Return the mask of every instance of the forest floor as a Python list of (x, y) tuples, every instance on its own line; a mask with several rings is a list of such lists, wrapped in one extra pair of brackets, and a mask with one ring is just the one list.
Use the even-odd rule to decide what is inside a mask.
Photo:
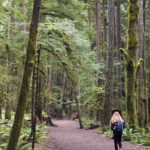
[[(46, 142), (45, 140), (42, 144), (38, 144), (36, 150), (114, 150), (114, 146), (113, 141), (114, 140), (106, 138), (101, 134), (96, 134), (98, 133), (94, 130), (89, 130), (79, 129), (79, 126), (77, 122), (70, 120), (55, 120), (54, 123), (59, 127), (51, 127), (48, 129), (49, 133), (49, 137), (48, 135)], [(150, 149), (150, 148), (142, 146), (135, 145), (124, 142), (123, 143), (123, 150), (143, 150)]]

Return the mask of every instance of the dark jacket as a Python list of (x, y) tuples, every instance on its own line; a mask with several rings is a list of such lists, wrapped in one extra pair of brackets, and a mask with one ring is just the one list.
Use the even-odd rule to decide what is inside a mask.
[[(116, 123), (111, 123), (110, 126), (111, 130), (113, 130), (114, 132), (116, 125)], [(122, 131), (123, 131), (125, 127), (125, 123), (124, 121), (121, 125), (122, 125), (121, 129), (122, 127)]]

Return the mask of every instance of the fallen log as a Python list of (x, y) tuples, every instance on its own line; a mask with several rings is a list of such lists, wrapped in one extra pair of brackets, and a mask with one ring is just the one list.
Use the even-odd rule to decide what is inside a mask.
[(95, 129), (99, 127), (99, 125), (91, 123), (89, 127), (87, 128), (86, 129), (86, 130)]

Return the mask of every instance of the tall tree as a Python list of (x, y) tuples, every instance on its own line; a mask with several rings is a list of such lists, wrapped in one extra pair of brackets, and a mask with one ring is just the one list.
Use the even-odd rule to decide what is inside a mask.
[[(117, 2), (117, 6), (116, 21), (117, 30), (116, 35), (116, 48), (119, 50), (121, 47), (121, 12), (120, 8), (121, 4), (121, 0), (118, 0)], [(122, 71), (121, 62), (117, 69), (117, 79), (119, 80), (119, 84), (117, 90), (118, 99), (120, 100), (122, 97)], [(120, 51), (117, 53), (117, 57), (119, 61), (120, 63), (122, 59)]]
[[(10, 120), (11, 118), (11, 104), (9, 99), (9, 97), (6, 101), (5, 115), (5, 119), (6, 119)], [(7, 35), (8, 41), (10, 41), (11, 31), (11, 27), (12, 17), (12, 13), (13, 12), (9, 11), (9, 16), (8, 27), (7, 31), (8, 29), (7, 33), (8, 37)], [(6, 47), (7, 55), (7, 68), (9, 71), (9, 66), (11, 62), (11, 57), (9, 51), (10, 53), (10, 47), (7, 43)], [(7, 85), (6, 90), (8, 94), (10, 91), (10, 85)], [(11, 8), (12, 6), (12, 0), (9, 0), (9, 4)]]
[[(102, 35), (101, 28), (102, 24), (101, 21), (102, 23), (101, 10), (101, 4), (99, 0), (96, 0), (96, 43), (97, 57), (97, 61), (99, 64), (103, 61), (101, 60), (102, 58)], [(102, 98), (101, 94), (99, 94), (97, 100), (97, 105), (96, 116), (96, 120), (99, 121), (101, 120), (101, 108), (100, 110), (101, 98)], [(102, 86), (102, 82), (100, 78), (101, 74), (99, 72), (98, 86), (100, 87)], [(101, 70), (98, 71), (101, 72)]]
[(22, 84), (21, 88), (18, 102), (16, 112), (14, 121), (11, 132), (8, 145), (7, 150), (15, 150), (16, 148), (20, 133), (24, 116), (24, 114), (26, 107), (27, 96), (28, 96), (30, 84), (30, 80), (34, 64), (36, 51), (36, 44), (37, 38), (39, 17), (41, 4), (41, 0), (35, 0), (34, 2), (32, 18), (30, 28), (29, 40), (27, 50), (26, 59)]
[(107, 60), (106, 77), (105, 94), (105, 100), (104, 104), (103, 117), (102, 121), (103, 125), (108, 125), (109, 123), (109, 122), (111, 115), (112, 105), (113, 89), (113, 63), (114, 51), (113, 53), (114, 47), (114, 0), (108, 0), (108, 53)]
[(80, 129), (83, 129), (84, 128), (81, 117), (81, 112), (80, 105), (79, 101), (77, 97), (77, 93), (76, 86), (74, 86), (73, 89), (75, 102), (76, 104), (77, 113), (80, 127)]
[(142, 61), (142, 59), (139, 60), (137, 64), (136, 56), (138, 44), (137, 30), (138, 24), (138, 19), (139, 9), (138, 0), (129, 0), (128, 17), (128, 23), (127, 42), (127, 51), (123, 50), (125, 59), (126, 59), (126, 98), (127, 112), (127, 116), (129, 124), (130, 127), (134, 128), (134, 129), (139, 127), (138, 125), (137, 112), (136, 108), (137, 94), (137, 80), (136, 75)]
[[(146, 24), (145, 27), (146, 25), (145, 30), (147, 33), (150, 33), (150, 29), (149, 31), (150, 27), (150, 0), (147, 0), (146, 3), (146, 11), (147, 9), (146, 14)], [(148, 93), (148, 117), (149, 123), (150, 125), (150, 96)], [(147, 66), (146, 70), (150, 70), (149, 69), (150, 60), (149, 57), (150, 56), (149, 53), (150, 52), (148, 52), (146, 53), (149, 55), (145, 55), (147, 56), (146, 62)], [(148, 85), (147, 83), (148, 87), (148, 92), (149, 94), (150, 92), (150, 72), (148, 71), (147, 76), (148, 82), (147, 80)], [(146, 44), (148, 44), (144, 46), (147, 47), (144, 49), (148, 49), (148, 51), (149, 51), (150, 44), (149, 46), (150, 41), (150, 36), (148, 36)]]
[(144, 31), (144, 10), (143, 5), (144, 7), (143, 0), (139, 0), (139, 11), (138, 28), (138, 37), (139, 41), (138, 48), (138, 57), (143, 59), (143, 61), (142, 65), (139, 70), (138, 75), (138, 98), (137, 102), (138, 112), (138, 118), (140, 127), (143, 127), (147, 125), (148, 121), (148, 97), (147, 92), (146, 79), (145, 62), (145, 48)]
[(100, 5), (100, 1), (98, 0), (96, 0), (96, 41), (97, 55), (97, 59), (99, 63), (100, 61), (101, 50), (100, 45), (101, 47), (100, 40), (101, 40), (100, 37), (100, 24), (101, 20), (100, 22), (101, 17), (100, 19), (101, 14)]
[(42, 123), (42, 105), (41, 90), (41, 72), (39, 71), (40, 69), (40, 58), (41, 52), (41, 48), (40, 46), (37, 52), (37, 68), (36, 72), (37, 76), (36, 85), (36, 100), (37, 104), (36, 108), (37, 116)]

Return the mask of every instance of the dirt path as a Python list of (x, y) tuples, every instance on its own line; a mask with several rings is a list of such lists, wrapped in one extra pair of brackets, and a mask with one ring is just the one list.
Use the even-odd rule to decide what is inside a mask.
[[(79, 129), (79, 127), (77, 123), (73, 121), (69, 120), (58, 120), (60, 121), (55, 121), (53, 122), (59, 126), (57, 127), (53, 127), (49, 128), (50, 136), (47, 141), (43, 143), (44, 144), (39, 146), (41, 146), (40, 150), (114, 150), (113, 140), (104, 138), (103, 135), (97, 134), (96, 131), (92, 130), (89, 130)], [(133, 145), (127, 143), (123, 143), (123, 150), (144, 150), (144, 147)]]

